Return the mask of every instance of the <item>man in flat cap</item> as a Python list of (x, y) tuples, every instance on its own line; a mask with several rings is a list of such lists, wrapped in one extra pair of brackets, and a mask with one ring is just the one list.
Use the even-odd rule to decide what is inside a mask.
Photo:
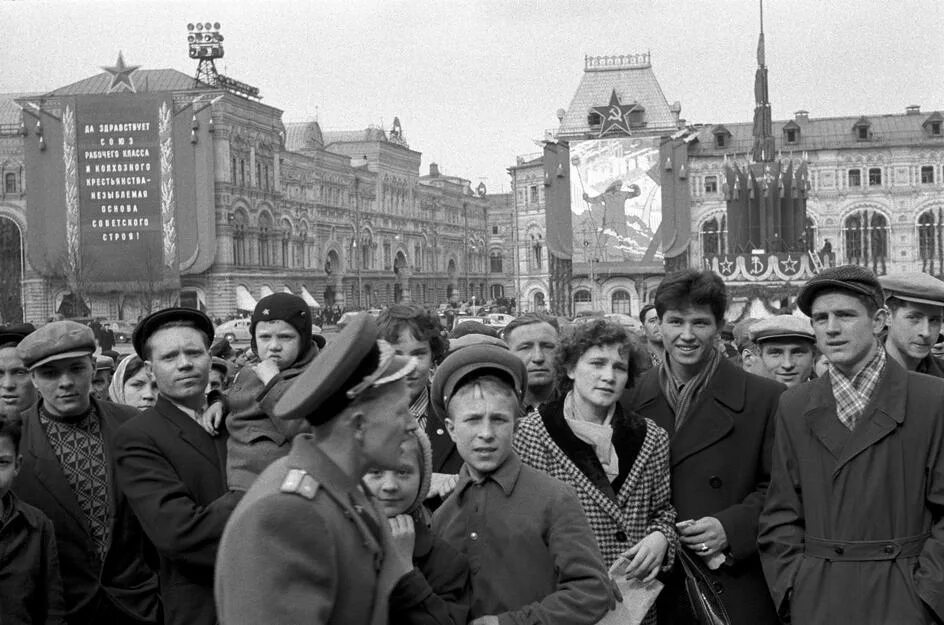
[(208, 351), (214, 332), (210, 319), (200, 311), (184, 308), (170, 308), (158, 311), (142, 320), (133, 332), (132, 343), (139, 357), (150, 364), (160, 395), (155, 406), (139, 414), (120, 428), (116, 438), (118, 453), (117, 479), (158, 553), (165, 624), (170, 625), (213, 625), (217, 621), (213, 601), (213, 572), (218, 544), (226, 522), (235, 504), (226, 487), (226, 435), (212, 437), (198, 424), (204, 404), (211, 359)]
[(889, 311), (885, 348), (888, 354), (908, 370), (944, 378), (944, 371), (931, 354), (931, 350), (940, 332), (944, 313), (944, 282), (924, 272), (906, 272), (879, 278), (886, 297), (885, 304)]
[(95, 399), (90, 393), (95, 365), (95, 339), (91, 328), (70, 320), (51, 322), (24, 338), (15, 348), (41, 398), (23, 414), (22, 467), (13, 484), (18, 498), (43, 511), (54, 523), (68, 625), (157, 623), (159, 615), (158, 578), (144, 558), (146, 539), (123, 491), (116, 482), (117, 431), (138, 413), (135, 409)]
[[(418, 425), (409, 410), (410, 388), (407, 378), (416, 366), (416, 358), (397, 355), (388, 343), (379, 339), (379, 327), (368, 313), (359, 313), (292, 383), (273, 408), (275, 418), (309, 420), (314, 433), (295, 436), (290, 453), (274, 462), (254, 482), (231, 517), (221, 543), (217, 562), (216, 601), (222, 625), (294, 624), (379, 625), (387, 622), (390, 602), (396, 599), (396, 585), (416, 583), (410, 550), (394, 549), (388, 521), (376, 508), (361, 480), (368, 468), (397, 469), (403, 444)], [(413, 540), (406, 527), (404, 540)]]
[(109, 356), (102, 354), (95, 356), (95, 370), (92, 382), (92, 396), (101, 401), (108, 400), (108, 388), (115, 370), (115, 360)]
[(597, 542), (575, 491), (568, 485), (523, 463), (512, 447), (516, 419), (520, 416), (528, 376), (523, 361), (502, 346), (484, 343), (465, 346), (450, 354), (437, 369), (432, 385), (431, 402), (434, 410), (441, 414), (464, 462), (455, 491), (434, 514), (433, 529), (439, 537), (470, 558), (471, 568), (472, 602), (470, 609), (471, 625), (497, 625), (501, 623), (541, 623), (547, 625), (590, 625), (598, 622), (614, 604), (608, 577)]
[(813, 370), (815, 337), (810, 322), (792, 315), (778, 315), (765, 319), (759, 320), (750, 327), (750, 336), (757, 349), (760, 362), (763, 366), (766, 376), (784, 384), (789, 388), (796, 386), (809, 380)]
[(764, 510), (760, 519), (759, 548), (771, 594), (782, 615), (805, 625), (915, 623), (938, 623), (944, 620), (944, 411), (944, 380), (909, 372), (893, 358), (888, 358), (878, 338), (886, 323), (885, 296), (876, 276), (866, 268), (849, 265), (823, 270), (802, 288), (796, 301), (801, 311), (810, 316), (819, 349), (831, 361), (827, 375), (783, 393), (778, 410), (771, 478)]
[(36, 398), (35, 390), (31, 381), (28, 369), (16, 351), (16, 346), (28, 335), (35, 331), (35, 326), (28, 324), (7, 325), (0, 327), (0, 418), (14, 418), (18, 420), (22, 412), (32, 405)]

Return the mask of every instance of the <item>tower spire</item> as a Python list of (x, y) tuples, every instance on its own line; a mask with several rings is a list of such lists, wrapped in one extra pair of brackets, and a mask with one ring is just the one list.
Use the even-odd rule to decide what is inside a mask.
[(774, 140), (772, 134), (772, 122), (768, 91), (768, 78), (765, 60), (765, 50), (763, 26), (763, 0), (759, 0), (760, 4), (760, 30), (757, 53), (757, 59), (758, 67), (755, 74), (755, 110), (753, 128), (754, 143), (753, 148), (753, 161), (758, 162), (771, 162), (774, 158)]

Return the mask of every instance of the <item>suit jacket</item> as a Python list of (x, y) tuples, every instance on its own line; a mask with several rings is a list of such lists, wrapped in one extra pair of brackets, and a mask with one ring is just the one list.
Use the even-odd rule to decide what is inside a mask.
[(156, 405), (125, 423), (116, 435), (118, 480), (130, 503), (159, 554), (161, 588), (167, 625), (213, 625), (216, 621), (213, 599), (213, 572), (218, 544), (226, 522), (236, 502), (227, 490), (225, 476), (226, 436), (211, 437), (191, 418), (164, 397), (160, 397)]
[[(669, 433), (672, 488), (672, 499), (680, 521), (708, 516), (717, 517), (725, 530), (733, 563), (708, 573), (724, 587), (722, 597), (734, 625), (776, 624), (778, 620), (764, 580), (756, 549), (758, 521), (769, 480), (775, 414), (778, 400), (785, 387), (777, 382), (749, 374), (722, 358), (716, 372), (692, 407), (692, 411), (679, 431), (675, 432), (675, 415), (661, 390), (658, 367), (646, 372), (623, 401), (634, 411), (653, 420)], [(660, 622), (682, 622), (679, 577), (678, 570), (660, 598)]]
[(38, 410), (42, 400), (23, 413), (21, 451), (23, 462), (13, 486), (16, 495), (23, 501), (41, 510), (54, 524), (67, 617), (98, 601), (101, 593), (122, 610), (143, 621), (157, 622), (159, 603), (157, 574), (147, 565), (144, 557), (146, 537), (126, 497), (116, 482), (116, 433), (121, 425), (137, 415), (136, 409), (107, 402), (100, 402), (91, 398), (101, 421), (101, 428), (111, 481), (110, 502), (111, 539), (103, 564), (99, 569), (99, 559), (80, 505), (39, 420)]
[(852, 433), (838, 419), (829, 375), (786, 392), (780, 400), (771, 485), (761, 521), (759, 545), (764, 569), (777, 606), (792, 614), (792, 622), (814, 625), (840, 623), (934, 623), (944, 621), (944, 524), (940, 512), (944, 507), (944, 381), (908, 371), (890, 357), (865, 413)]

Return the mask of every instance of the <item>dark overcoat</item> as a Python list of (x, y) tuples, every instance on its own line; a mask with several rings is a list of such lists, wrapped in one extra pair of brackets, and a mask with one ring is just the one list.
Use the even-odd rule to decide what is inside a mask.
[(39, 420), (39, 402), (22, 413), (21, 468), (13, 484), (14, 491), (21, 500), (39, 509), (52, 521), (54, 526), (67, 616), (79, 612), (102, 598), (101, 593), (122, 610), (143, 621), (157, 622), (159, 610), (158, 578), (145, 561), (146, 537), (124, 494), (115, 482), (116, 466), (115, 438), (119, 427), (138, 414), (135, 409), (91, 398), (100, 420), (111, 483), (109, 512), (111, 524), (110, 541), (102, 567), (80, 505)]
[(116, 434), (118, 479), (133, 509), (159, 554), (161, 591), (164, 604), (166, 625), (215, 625), (216, 619), (213, 597), (213, 574), (218, 545), (226, 522), (237, 500), (227, 492), (225, 479), (226, 435), (213, 437), (166, 398), (160, 397), (156, 405), (125, 423)]
[[(675, 416), (660, 387), (658, 367), (647, 371), (623, 399), (625, 407), (651, 419), (669, 433), (672, 489), (672, 500), (680, 521), (710, 516), (719, 519), (725, 531), (732, 561), (715, 571), (706, 571), (723, 588), (722, 597), (734, 625), (777, 624), (778, 620), (765, 583), (756, 547), (758, 520), (768, 486), (775, 414), (778, 399), (785, 387), (779, 383), (749, 374), (722, 358), (717, 370), (692, 406), (691, 413), (679, 430), (675, 432)], [(683, 623), (681, 575), (677, 565), (660, 597), (659, 623)]]
[(941, 623), (944, 617), (944, 380), (907, 371), (890, 357), (860, 424), (851, 433), (838, 419), (829, 375), (786, 392), (780, 401), (772, 476), (760, 528), (760, 553), (776, 606), (792, 613), (792, 622), (807, 625), (834, 624)]

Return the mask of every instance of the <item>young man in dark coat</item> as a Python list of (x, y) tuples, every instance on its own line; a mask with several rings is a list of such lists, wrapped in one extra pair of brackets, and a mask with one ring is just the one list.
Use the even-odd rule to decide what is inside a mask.
[(910, 372), (885, 352), (878, 338), (886, 323), (885, 296), (877, 278), (868, 269), (849, 265), (824, 270), (804, 285), (796, 303), (811, 319), (818, 347), (830, 362), (828, 374), (782, 395), (776, 425), (776, 440), (770, 486), (760, 525), (759, 549), (774, 601), (784, 617), (803, 625), (861, 624), (865, 625), (941, 623), (944, 619), (944, 469), (944, 380)]
[(64, 593), (67, 623), (73, 625), (158, 623), (159, 606), (157, 577), (145, 560), (145, 537), (124, 493), (115, 481), (118, 429), (138, 413), (135, 409), (93, 399), (91, 389), (95, 365), (95, 337), (90, 327), (68, 320), (49, 323), (22, 340), (16, 350), (29, 371), (41, 399), (24, 413), (21, 449), (23, 464), (13, 486), (18, 498), (41, 510), (52, 520), (55, 530)]
[[(734, 625), (774, 625), (779, 622), (766, 586), (757, 552), (757, 525), (769, 479), (774, 413), (784, 385), (746, 372), (724, 358), (716, 347), (716, 338), (722, 327), (726, 301), (725, 287), (720, 277), (709, 271), (688, 270), (666, 277), (656, 291), (655, 304), (660, 319), (666, 358), (661, 366), (647, 371), (624, 399), (624, 409), (632, 410), (664, 428), (670, 435), (672, 502), (678, 512), (680, 544), (703, 562), (707, 575), (723, 589), (721, 597)], [(659, 598), (659, 623), (690, 623), (680, 568), (678, 564)]]
[(172, 308), (159, 311), (142, 320), (135, 329), (132, 341), (137, 354), (151, 365), (160, 393), (157, 405), (125, 423), (117, 433), (117, 479), (159, 555), (161, 587), (166, 625), (215, 625), (216, 617), (213, 601), (213, 573), (218, 543), (235, 501), (228, 493), (225, 480), (226, 436), (211, 437), (197, 422), (204, 407), (211, 358), (208, 351), (214, 329), (207, 315), (192, 309)]

